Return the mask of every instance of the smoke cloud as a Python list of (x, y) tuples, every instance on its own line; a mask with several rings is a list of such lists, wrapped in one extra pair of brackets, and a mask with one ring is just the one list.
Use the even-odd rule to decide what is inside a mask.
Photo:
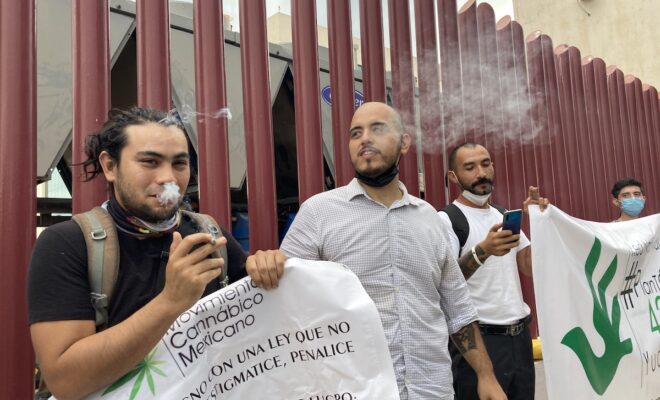
[[(543, 93), (530, 94), (526, 69), (514, 64), (508, 65), (501, 59), (496, 64), (481, 62), (478, 56), (470, 60), (464, 54), (461, 58), (461, 73), (446, 77), (450, 82), (443, 82), (435, 94), (420, 98), (421, 138), (422, 151), (433, 154), (437, 151), (448, 151), (455, 146), (469, 140), (485, 145), (491, 151), (501, 149), (509, 143), (523, 145), (531, 143), (544, 144), (550, 140), (545, 114), (537, 111), (545, 109)], [(437, 121), (442, 126), (434, 126)], [(531, 119), (533, 115), (537, 116), (536, 120)], [(420, 76), (420, 84), (424, 81)]]
[(166, 123), (176, 123), (180, 121), (189, 124), (195, 122), (195, 118), (197, 118), (197, 122), (202, 122), (203, 118), (200, 117), (216, 119), (223, 118), (232, 119), (232, 115), (229, 108), (221, 108), (212, 113), (203, 113), (195, 111), (188, 104), (184, 104), (178, 109), (170, 110), (167, 115), (161, 122)]

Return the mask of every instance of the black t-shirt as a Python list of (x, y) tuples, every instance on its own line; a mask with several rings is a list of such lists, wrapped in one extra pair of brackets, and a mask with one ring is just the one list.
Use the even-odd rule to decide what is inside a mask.
[[(78, 225), (72, 220), (52, 225), (40, 235), (33, 249), (28, 278), (29, 323), (66, 320), (95, 320), (95, 311), (91, 305), (86, 246), (84, 236)], [(120, 260), (117, 280), (109, 310), (108, 326), (114, 325), (126, 319), (153, 299), (162, 289), (164, 285), (167, 256), (173, 235), (140, 240), (118, 231), (118, 238), (120, 250)], [(230, 284), (246, 276), (245, 266), (246, 254), (232, 235), (223, 229), (222, 233), (227, 239), (228, 275)], [(219, 279), (214, 279), (206, 288), (203, 297), (221, 288)], [(184, 218), (179, 231), (185, 236), (193, 231)]]

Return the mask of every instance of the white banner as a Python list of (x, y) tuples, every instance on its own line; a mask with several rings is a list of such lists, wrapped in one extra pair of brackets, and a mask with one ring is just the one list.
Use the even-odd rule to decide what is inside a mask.
[(610, 223), (597, 223), (576, 219), (551, 206), (541, 214), (537, 207), (530, 208), (534, 283), (548, 393), (551, 400), (579, 399), (658, 400), (660, 396), (660, 214), (628, 222)]
[(170, 399), (181, 400), (204, 399), (237, 399), (336, 400), (399, 399), (393, 368), (378, 312), (356, 276), (344, 266), (329, 262), (317, 262), (289, 259), (278, 289), (267, 291), (255, 287), (249, 277), (204, 298), (177, 319), (168, 332), (145, 360), (126, 376), (90, 397), (94, 399)]

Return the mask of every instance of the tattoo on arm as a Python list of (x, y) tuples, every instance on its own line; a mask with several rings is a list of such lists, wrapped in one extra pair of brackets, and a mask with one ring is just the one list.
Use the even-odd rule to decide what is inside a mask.
[[(468, 249), (463, 256), (459, 258), (458, 263), (461, 270), (466, 280), (470, 278), (476, 271), (480, 266), (474, 258), (470, 249)], [(483, 264), (487, 257), (484, 250), (478, 245), (475, 246), (475, 251), (479, 259)]]
[(462, 328), (457, 332), (451, 336), (453, 342), (462, 354), (464, 354), (468, 351), (477, 348), (475, 333), (476, 325), (475, 323), (470, 323)]

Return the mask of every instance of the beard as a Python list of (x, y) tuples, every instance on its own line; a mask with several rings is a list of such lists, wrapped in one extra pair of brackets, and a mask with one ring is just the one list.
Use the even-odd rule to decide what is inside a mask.
[(355, 165), (354, 167), (357, 172), (362, 175), (369, 178), (376, 178), (388, 171), (397, 164), (400, 156), (401, 144), (400, 142), (394, 154), (390, 157), (383, 156), (383, 165), (379, 167), (370, 168), (368, 163), (366, 168), (360, 171)]
[(140, 201), (135, 189), (125, 184), (118, 175), (117, 180), (114, 184), (115, 188), (115, 196), (122, 207), (129, 214), (149, 223), (158, 223), (171, 219), (177, 212), (182, 201), (182, 197), (178, 201), (172, 204), (155, 208), (148, 205)]
[[(486, 178), (481, 178), (471, 185), (464, 184), (457, 176), (457, 179), (461, 188), (470, 192), (476, 195), (484, 195), (492, 193), (493, 187), (493, 180)], [(480, 191), (475, 188), (483, 184), (487, 185), (486, 189)]]

